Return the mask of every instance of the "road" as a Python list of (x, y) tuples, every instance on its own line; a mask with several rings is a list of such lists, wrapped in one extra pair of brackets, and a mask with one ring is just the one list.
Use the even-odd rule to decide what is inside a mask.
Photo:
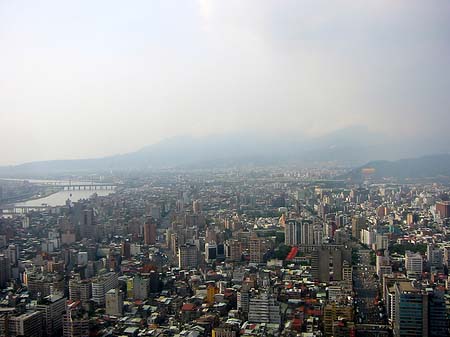
[(376, 271), (374, 266), (370, 265), (370, 250), (361, 250), (358, 252), (359, 258), (359, 263), (355, 268), (353, 277), (354, 289), (356, 296), (356, 322), (359, 324), (384, 325), (386, 324), (386, 320), (382, 311), (379, 306), (375, 304), (376, 297), (379, 295), (379, 283), (377, 279), (374, 275)]

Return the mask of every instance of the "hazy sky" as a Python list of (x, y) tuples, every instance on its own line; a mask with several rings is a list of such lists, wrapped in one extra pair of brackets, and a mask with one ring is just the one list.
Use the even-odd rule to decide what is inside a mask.
[(280, 0), (114, 1), (110, 0), (44, 1), (0, 0), (0, 165), (36, 160), (93, 157), (127, 152), (172, 136), (189, 134), (202, 135), (247, 130), (277, 133), (296, 132), (315, 136), (350, 125), (368, 125), (371, 130), (401, 137), (415, 138), (449, 131), (450, 122), (450, 1), (446, 0)]

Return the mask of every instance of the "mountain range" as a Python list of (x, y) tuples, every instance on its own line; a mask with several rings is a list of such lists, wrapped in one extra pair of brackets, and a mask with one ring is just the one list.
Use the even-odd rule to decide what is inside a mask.
[[(130, 153), (91, 159), (57, 160), (32, 162), (13, 166), (0, 166), (0, 177), (29, 177), (56, 174), (85, 173), (172, 168), (188, 169), (207, 168), (221, 168), (247, 166), (268, 166), (293, 165), (308, 166), (335, 165), (350, 167), (359, 167), (368, 162), (377, 167), (376, 174), (420, 175), (420, 168), (425, 169), (427, 164), (417, 164), (421, 162), (431, 163), (430, 157), (425, 157), (415, 160), (405, 160), (398, 163), (379, 160), (394, 160), (423, 155), (434, 151), (435, 153), (444, 152), (448, 143), (440, 140), (425, 143), (422, 138), (415, 141), (393, 141), (382, 135), (371, 132), (365, 127), (355, 126), (337, 131), (318, 137), (310, 137), (289, 133), (271, 133), (257, 132), (237, 133), (200, 137), (187, 136), (171, 138)], [(450, 164), (444, 155), (442, 164), (434, 165), (434, 174), (443, 174)], [(412, 165), (417, 168), (405, 170), (396, 166)], [(357, 177), (357, 171), (353, 171), (352, 177)]]

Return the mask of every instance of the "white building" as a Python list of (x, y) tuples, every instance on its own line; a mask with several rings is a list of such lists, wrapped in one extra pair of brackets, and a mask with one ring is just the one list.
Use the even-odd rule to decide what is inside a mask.
[(106, 314), (113, 316), (122, 316), (123, 312), (123, 295), (121, 291), (117, 288), (116, 289), (112, 289), (107, 292), (105, 296), (106, 304)]
[(405, 251), (405, 266), (407, 273), (407, 277), (412, 278), (417, 278), (415, 279), (421, 278), (423, 269), (423, 261), (422, 257), (420, 253), (413, 253), (409, 251)]
[(105, 297), (106, 293), (110, 290), (118, 287), (118, 278), (117, 274), (113, 272), (108, 272), (110, 273), (103, 274), (92, 280), (92, 300), (100, 306), (105, 306)]
[(281, 320), (280, 307), (275, 298), (271, 296), (266, 293), (262, 293), (250, 298), (249, 304), (248, 321), (252, 323), (263, 323), (280, 324)]

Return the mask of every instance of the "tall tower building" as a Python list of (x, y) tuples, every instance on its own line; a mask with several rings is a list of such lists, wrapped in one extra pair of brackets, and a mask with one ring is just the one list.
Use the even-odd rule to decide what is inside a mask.
[(194, 214), (200, 214), (202, 211), (202, 206), (200, 201), (198, 200), (194, 200), (193, 203), (193, 210)]
[(197, 247), (195, 245), (187, 244), (186, 244), (179, 247), (178, 250), (179, 268), (182, 269), (187, 269), (194, 268), (198, 267), (199, 260)]
[(68, 308), (67, 313), (63, 315), (63, 337), (89, 337), (89, 319), (86, 313), (82, 309), (77, 302), (73, 302)]
[(251, 238), (249, 242), (250, 263), (252, 263), (259, 264), (263, 262), (264, 258), (264, 239), (260, 238)]
[(360, 237), (360, 232), (366, 225), (366, 219), (362, 216), (357, 215), (352, 218), (352, 237), (355, 238), (359, 239)]
[(287, 220), (285, 224), (285, 244), (288, 246), (295, 246), (300, 244), (301, 240), (301, 223), (295, 220)]
[(117, 287), (116, 289), (112, 289), (107, 292), (105, 296), (106, 300), (106, 314), (113, 316), (122, 316), (123, 312), (123, 298), (122, 293)]
[(154, 245), (156, 242), (156, 236), (157, 238), (156, 229), (156, 223), (152, 220), (147, 220), (147, 221), (144, 225), (144, 244), (149, 245)]
[(0, 288), (2, 288), (6, 287), (6, 283), (10, 280), (11, 276), (11, 267), (9, 257), (4, 254), (0, 254)]
[(409, 251), (405, 251), (405, 267), (407, 272), (407, 276), (410, 278), (414, 278), (419, 279), (422, 277), (423, 265), (423, 259), (420, 253), (413, 253)]
[(62, 332), (63, 322), (63, 315), (66, 311), (66, 298), (62, 296), (54, 295), (50, 295), (39, 301), (36, 307), (37, 310), (42, 312), (44, 316), (44, 328), (47, 337), (53, 337), (61, 336)]
[(446, 306), (443, 294), (436, 291), (425, 292), (415, 288), (408, 282), (399, 282), (394, 285), (395, 290), (395, 309), (394, 332), (394, 336), (399, 337), (430, 337), (447, 336), (447, 331)]
[(96, 278), (92, 280), (92, 300), (101, 306), (105, 306), (105, 297), (106, 293), (110, 290), (118, 287), (118, 278), (117, 273), (111, 272), (106, 274), (101, 275)]

